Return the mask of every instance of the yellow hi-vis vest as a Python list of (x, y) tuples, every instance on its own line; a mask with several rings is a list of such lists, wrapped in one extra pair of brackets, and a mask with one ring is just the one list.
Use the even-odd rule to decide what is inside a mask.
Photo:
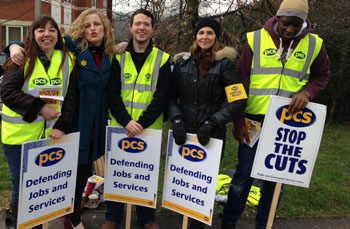
[(219, 174), (218, 177), (216, 188), (216, 193), (222, 195), (227, 195), (229, 190), (232, 178), (230, 176), (223, 174)]
[[(24, 121), (23, 116), (15, 112), (5, 105), (3, 105), (1, 127), (1, 135), (2, 143), (12, 145), (19, 145), (27, 141), (31, 141), (39, 139), (43, 137), (48, 137), (48, 135), (52, 129), (57, 119), (53, 120), (47, 121), (40, 115), (37, 119), (30, 123)], [(58, 50), (54, 50), (51, 59), (51, 63), (47, 73), (46, 72), (44, 67), (39, 59), (37, 58), (33, 71), (26, 79), (22, 87), (22, 91), (33, 96), (38, 97), (38, 87), (43, 86), (49, 86), (53, 85), (62, 87), (61, 95), (65, 96), (67, 92), (67, 88), (69, 83), (69, 76), (73, 69), (73, 65), (69, 56), (70, 54), (66, 55), (62, 69), (58, 76), (57, 73), (63, 57), (62, 51)], [(27, 60), (24, 70), (24, 76), (29, 66), (29, 60)], [(60, 106), (62, 106), (62, 102), (60, 102)]]
[[(138, 75), (137, 70), (133, 62), (130, 51), (120, 55), (118, 53), (116, 56), (121, 68), (121, 96), (125, 106), (129, 114), (133, 120), (137, 121), (144, 111), (145, 111), (152, 101), (156, 90), (158, 76), (160, 68), (164, 65), (169, 58), (168, 54), (157, 48), (153, 47), (152, 52), (148, 56)], [(150, 129), (162, 129), (163, 114), (161, 114), (154, 123), (149, 126)], [(111, 114), (111, 126), (122, 126), (117, 121)]]
[(291, 97), (300, 91), (308, 82), (310, 74), (310, 67), (320, 51), (322, 46), (323, 40), (314, 34), (309, 34), (302, 39), (300, 41), (292, 53), (290, 57), (283, 67), (281, 60), (278, 60), (278, 51), (270, 35), (264, 28), (247, 34), (248, 43), (253, 53), (253, 58), (250, 77), (249, 94), (245, 112), (249, 114), (265, 114), (268, 106), (270, 95), (277, 95), (285, 97)]

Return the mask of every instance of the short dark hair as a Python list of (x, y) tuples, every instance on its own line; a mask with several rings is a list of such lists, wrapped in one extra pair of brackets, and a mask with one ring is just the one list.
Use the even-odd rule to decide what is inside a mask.
[(134, 19), (134, 17), (138, 14), (142, 14), (146, 15), (146, 16), (151, 18), (151, 22), (152, 26), (153, 27), (155, 23), (154, 21), (154, 17), (152, 13), (149, 11), (145, 9), (141, 9), (143, 8), (137, 10), (132, 14), (130, 22), (130, 25), (133, 25)]

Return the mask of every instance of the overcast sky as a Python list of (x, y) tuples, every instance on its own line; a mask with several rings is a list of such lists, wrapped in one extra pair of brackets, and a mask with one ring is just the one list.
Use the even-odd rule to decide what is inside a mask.
[[(209, 6), (204, 6), (204, 4), (201, 4), (199, 10), (200, 15), (209, 15), (218, 14), (226, 12), (229, 6), (231, 5), (231, 10), (233, 8), (232, 4), (231, 4), (232, 0), (201, 0), (204, 2), (208, 1), (211, 3), (207, 5)], [(125, 13), (131, 12), (139, 8), (140, 8), (140, 2), (143, 0), (113, 0), (113, 10)], [(168, 7), (175, 3), (179, 1), (177, 0), (166, 0), (166, 5), (167, 3)]]

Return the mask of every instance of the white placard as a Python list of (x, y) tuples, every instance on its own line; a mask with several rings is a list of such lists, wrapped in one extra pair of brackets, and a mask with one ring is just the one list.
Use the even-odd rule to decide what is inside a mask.
[(73, 212), (75, 191), (77, 165), (78, 161), (79, 139), (80, 133), (73, 133), (68, 135), (64, 135), (61, 139), (57, 140), (50, 138), (23, 143), (22, 146), (21, 172), (20, 177), (19, 201), (18, 210), (18, 228), (26, 228), (34, 226)]
[(145, 129), (139, 134), (132, 138), (127, 137), (125, 128), (107, 126), (106, 153), (106, 157), (105, 162), (106, 164), (104, 190), (104, 198), (108, 200), (144, 206), (154, 208), (156, 207), (159, 169), (162, 130)]
[(207, 224), (211, 225), (213, 213), (217, 179), (223, 142), (217, 139), (211, 138), (208, 144), (204, 148), (198, 141), (197, 135), (187, 134), (187, 139), (184, 145), (178, 146), (174, 141), (172, 130), (169, 130), (168, 149), (164, 182), (162, 203), (163, 207), (167, 208), (179, 213), (190, 217)]
[(326, 115), (326, 106), (319, 104), (309, 102), (306, 108), (302, 111), (290, 116), (288, 112), (288, 107), (291, 99), (277, 96), (271, 96), (269, 104), (263, 125), (261, 134), (251, 174), (251, 176), (260, 179), (266, 180), (304, 187), (309, 187), (310, 180), (317, 156), (322, 136)]

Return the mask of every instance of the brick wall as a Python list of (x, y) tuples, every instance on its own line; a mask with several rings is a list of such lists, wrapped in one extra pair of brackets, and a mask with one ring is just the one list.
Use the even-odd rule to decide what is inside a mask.
[[(2, 35), (1, 26), (5, 25), (10, 26), (29, 26), (35, 18), (35, 0), (12, 0), (7, 2), (0, 1), (0, 39), (2, 39)], [(90, 0), (71, 0), (72, 7), (71, 18), (73, 22), (77, 18), (82, 11), (91, 7), (92, 1)], [(41, 3), (41, 11), (42, 15), (51, 15), (51, 3), (43, 1)], [(112, 0), (107, 0), (107, 16), (112, 22)], [(67, 24), (64, 20), (64, 0), (60, 0), (61, 4), (61, 24)], [(103, 9), (104, 4), (104, 0), (96, 0), (96, 8)], [(1, 41), (0, 44), (0, 54), (4, 47), (1, 47)], [(63, 32), (64, 30), (63, 25), (61, 27)]]

